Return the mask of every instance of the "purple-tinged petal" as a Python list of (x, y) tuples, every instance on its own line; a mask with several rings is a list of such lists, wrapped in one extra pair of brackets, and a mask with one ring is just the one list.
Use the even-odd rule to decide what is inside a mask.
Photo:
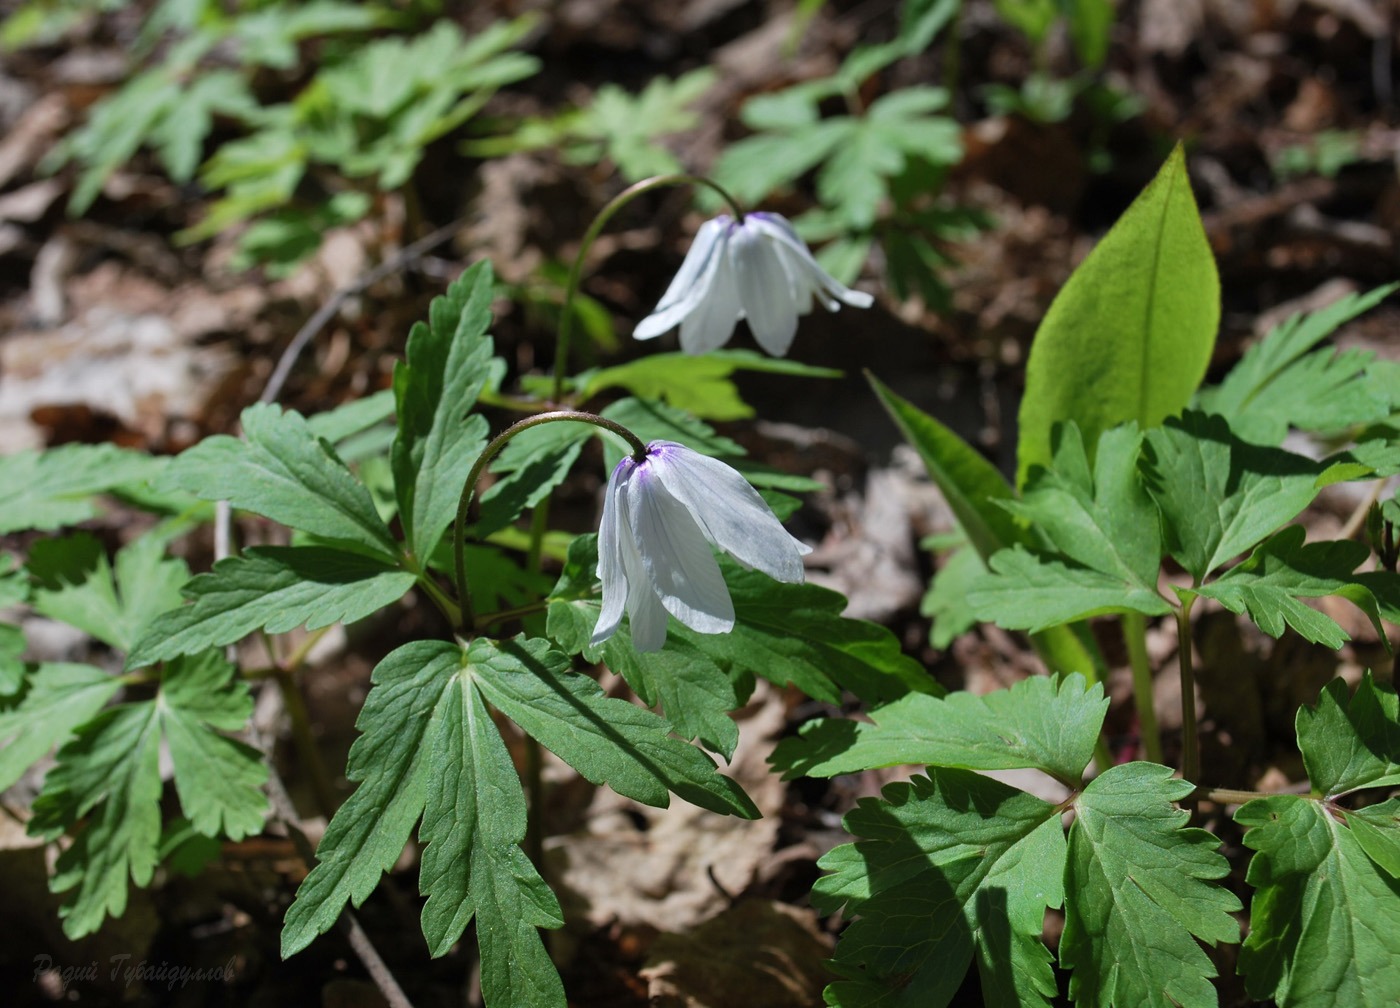
[(641, 561), (649, 581), (665, 609), (686, 625), (701, 633), (727, 633), (734, 626), (734, 613), (728, 590), (707, 539), (688, 510), (668, 492), (650, 470), (650, 459), (628, 483), (628, 516)]
[(637, 339), (650, 339), (668, 332), (704, 302), (715, 275), (716, 265), (725, 259), (725, 237), (731, 221), (726, 215), (705, 222), (700, 228), (679, 270), (654, 310), (635, 327), (633, 335)]
[(648, 447), (649, 467), (665, 489), (686, 508), (708, 540), (747, 567), (759, 570), (780, 581), (799, 584), (806, 579), (801, 557), (812, 550), (787, 532), (755, 489), (734, 468), (675, 443), (654, 442)]
[(598, 558), (597, 573), (601, 582), (602, 606), (590, 643), (599, 644), (613, 634), (620, 623), (625, 604), (629, 598), (630, 583), (623, 560), (623, 542), (630, 542), (631, 533), (624, 516), (625, 504), (624, 495), (626, 479), (636, 467), (631, 458), (625, 458), (617, 464), (609, 478), (605, 493), (598, 538)]
[(732, 264), (726, 253), (717, 257), (705, 296), (681, 323), (680, 346), (684, 352), (694, 355), (708, 352), (723, 346), (731, 337), (737, 321), (742, 314)]
[(797, 329), (797, 303), (789, 276), (779, 259), (777, 250), (762, 228), (763, 220), (750, 225), (746, 224), (736, 228), (729, 241), (740, 303), (755, 338), (762, 348), (773, 356), (785, 356)]

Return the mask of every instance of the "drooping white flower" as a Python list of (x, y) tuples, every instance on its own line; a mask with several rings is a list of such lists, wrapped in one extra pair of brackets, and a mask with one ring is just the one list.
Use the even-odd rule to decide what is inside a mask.
[(724, 214), (702, 225), (680, 269), (653, 312), (636, 326), (633, 336), (638, 339), (651, 339), (680, 326), (680, 344), (685, 353), (698, 354), (714, 350), (728, 341), (738, 319), (746, 318), (758, 344), (772, 356), (785, 356), (795, 334), (798, 316), (809, 313), (816, 298), (831, 312), (843, 304), (864, 308), (874, 303), (870, 294), (847, 288), (825, 272), (785, 218), (772, 212), (747, 213), (741, 223)]
[(761, 571), (780, 581), (799, 584), (805, 579), (801, 557), (811, 549), (788, 534), (759, 494), (732, 467), (671, 441), (652, 441), (641, 463), (629, 456), (618, 463), (608, 480), (600, 529), (598, 573), (602, 583), (602, 607), (591, 642), (598, 645), (614, 633), (626, 611), (634, 646), (641, 652), (660, 650), (666, 638), (668, 613), (699, 633), (724, 633), (733, 629), (736, 614), (711, 544), (747, 567)]

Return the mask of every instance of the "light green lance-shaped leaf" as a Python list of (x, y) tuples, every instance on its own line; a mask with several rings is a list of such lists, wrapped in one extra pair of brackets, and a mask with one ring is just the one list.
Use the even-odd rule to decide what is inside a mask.
[(1178, 145), (1155, 178), (1074, 273), (1054, 301), (1037, 331), (1027, 363), (1026, 388), (1019, 415), (1018, 484), (1023, 486), (1033, 465), (1049, 465), (1052, 456), (1051, 433), (1055, 423), (1073, 419), (1082, 430), (1086, 444), (1096, 444), (1101, 431), (1130, 420), (1147, 430), (1186, 407), (1205, 372), (1213, 347), (1220, 314), (1219, 278), (1190, 187), (1183, 149)]
[[(1011, 486), (991, 463), (951, 430), (892, 391), (872, 376), (867, 375), (874, 391), (902, 433), (919, 454), (934, 482), (938, 485), (968, 539), (984, 564), (999, 550), (1024, 542), (1027, 537), (1000, 503), (1015, 496)], [(1052, 671), (1092, 673), (1103, 664), (1086, 642), (1058, 620), (1044, 624), (1045, 630), (1035, 635), (1033, 643)]]
[(398, 545), (376, 510), (369, 494), (328, 444), (313, 433), (306, 419), (296, 412), (261, 402), (244, 410), (241, 416), (245, 439), (220, 435), (205, 439), (176, 458), (158, 485), (158, 490), (181, 489), (206, 500), (228, 500), (234, 507), (256, 513), (288, 526), (328, 540), (350, 542), (388, 559), (397, 555)]
[(1223, 418), (1192, 412), (1146, 434), (1143, 457), (1143, 475), (1161, 513), (1167, 551), (1199, 582), (1223, 563), (1248, 550), (1303, 510), (1326, 481), (1324, 465), (1282, 450), (1248, 444), (1235, 436)]
[(92, 666), (64, 663), (43, 663), (27, 679), (28, 690), (0, 707), (0, 792), (13, 785), (26, 769), (55, 746), (67, 740), (75, 729), (98, 713), (121, 685), (118, 678)]
[(1092, 466), (1078, 427), (1071, 421), (1058, 428), (1052, 469), (1032, 469), (1021, 500), (1003, 500), (999, 503), (1011, 513), (1032, 523), (1052, 548), (1076, 564), (1122, 579), (1130, 592), (1155, 594), (1161, 555), (1161, 542), (1157, 509), (1141, 484), (1137, 465), (1142, 437), (1133, 423), (1110, 429), (1101, 434)]
[(111, 708), (80, 727), (75, 738), (63, 746), (35, 804), (29, 832), (51, 840), (76, 828), (72, 844), (60, 853), (50, 887), (55, 893), (71, 892), (60, 911), (66, 935), (75, 939), (95, 931), (107, 915), (120, 916), (126, 908), (128, 879), (139, 886), (148, 885), (159, 858), (161, 789), (160, 752), (162, 739), (169, 749), (177, 790), (185, 815), (200, 832), (240, 839), (261, 830), (266, 804), (260, 789), (267, 776), (260, 752), (218, 733), (243, 728), (253, 707), (246, 686), (233, 676), (233, 667), (215, 654), (166, 664), (155, 699)]
[(940, 1008), (954, 996), (975, 950), (986, 1004), (995, 1008), (1048, 1005), (1056, 990), (1049, 953), (1040, 939), (1046, 907), (1060, 906), (1067, 845), (1056, 807), (999, 782), (965, 770), (937, 768), (927, 776), (887, 786), (881, 800), (862, 799), (843, 824), (859, 841), (834, 849), (818, 863), (832, 873), (817, 881), (812, 903), (828, 914), (844, 905), (859, 917), (841, 936), (833, 966), (847, 978), (826, 988), (827, 1003), (845, 1008), (881, 1005)]
[(1367, 671), (1353, 696), (1349, 695), (1345, 682), (1338, 678), (1325, 687), (1315, 708), (1301, 707), (1296, 718), (1296, 730), (1300, 749), (1315, 793), (1331, 798), (1365, 787), (1389, 787), (1400, 784), (1400, 702), (1393, 686), (1377, 685)]
[(1183, 828), (1189, 814), (1173, 804), (1191, 791), (1193, 784), (1173, 778), (1170, 768), (1137, 762), (1112, 767), (1089, 784), (1075, 802), (1076, 819), (1070, 830), (1068, 871), (1065, 878), (1066, 920), (1060, 950), (1061, 964), (1073, 970), (1069, 994), (1076, 1004), (1096, 1008), (1197, 1008), (1217, 1005), (1216, 993), (1209, 981), (1217, 972), (1195, 939), (1210, 943), (1239, 941), (1239, 924), (1229, 915), (1241, 907), (1235, 896), (1213, 881), (1228, 874), (1228, 862), (1218, 853), (1219, 839), (1204, 830)]
[(97, 515), (93, 496), (124, 484), (152, 478), (164, 467), (165, 460), (109, 445), (69, 445), (42, 451), (26, 451), (0, 458), (0, 534), (29, 529), (48, 530), (85, 521)]
[(479, 687), (488, 699), (521, 728), (595, 784), (606, 785), (622, 795), (653, 806), (667, 807), (671, 791), (688, 802), (719, 813), (758, 819), (760, 813), (736, 782), (716, 772), (714, 764), (701, 750), (670, 735), (671, 726), (665, 719), (626, 701), (608, 697), (593, 679), (569, 672), (569, 657), (547, 648), (546, 642), (519, 639), (499, 645), (489, 673), (478, 678)]
[(1034, 633), (1049, 627), (1111, 613), (1140, 612), (1149, 615), (1164, 615), (1171, 612), (1171, 605), (1158, 594), (1115, 575), (1038, 557), (1020, 546), (997, 553), (990, 563), (991, 573), (973, 585), (967, 599), (977, 617), (1008, 629), (1024, 629)]
[(803, 775), (825, 777), (884, 766), (923, 764), (981, 770), (1034, 767), (1075, 787), (1089, 762), (1108, 706), (1101, 684), (1086, 688), (1085, 678), (1078, 675), (1027, 678), (1009, 689), (978, 696), (963, 692), (940, 698), (915, 693), (870, 711), (871, 724), (836, 717), (805, 723), (799, 737), (780, 741), (771, 760), (789, 778)]
[(1364, 294), (1351, 294), (1314, 313), (1293, 315), (1247, 351), (1218, 387), (1203, 389), (1196, 399), (1203, 410), (1228, 417), (1232, 429), (1245, 441), (1276, 446), (1282, 442), (1290, 426), (1309, 431), (1330, 431), (1383, 418), (1389, 411), (1390, 399), (1368, 385), (1363, 377), (1374, 354), (1355, 351), (1309, 351), (1343, 324), (1366, 312), (1396, 290), (1397, 285), (1388, 285)]
[(525, 833), (526, 804), (516, 771), (477, 688), (501, 655), (493, 642), (477, 639), (468, 652), (449, 642), (417, 640), (390, 653), (374, 670), (371, 689), (356, 725), (362, 733), (351, 748), (346, 775), (360, 784), (332, 818), (317, 850), (318, 864), (304, 880), (285, 919), (281, 954), (290, 957), (333, 926), (347, 902), (358, 907), (399, 857), (421, 815), (423, 852), (419, 886), (428, 897), (422, 913), (422, 928), (433, 956), (445, 955), (475, 917), (486, 1003), (493, 1008), (564, 1008), (564, 993), (536, 929), (563, 924), (558, 903), (518, 846)]
[(210, 573), (197, 576), (186, 585), (185, 593), (193, 602), (158, 617), (128, 655), (127, 668), (138, 668), (165, 659), (232, 643), (259, 629), (280, 634), (303, 624), (312, 630), (338, 622), (354, 622), (399, 599), (413, 586), (415, 575), (371, 557), (322, 546), (256, 548), (218, 562)]
[(1394, 841), (1400, 830), (1393, 821), (1377, 826), (1354, 813), (1342, 812), (1345, 823), (1332, 816), (1324, 803), (1299, 796), (1279, 795), (1253, 800), (1238, 810), (1234, 819), (1247, 829), (1243, 842), (1255, 851), (1245, 879), (1255, 889), (1251, 903), (1250, 932), (1241, 950), (1239, 968), (1251, 997), (1275, 1002), (1282, 1008), (1333, 1008), (1340, 1005), (1372, 1006), (1393, 1005), (1400, 1000), (1400, 882), (1368, 854), (1357, 829), (1371, 827)]
[(1014, 491), (995, 466), (950, 429), (895, 393), (873, 376), (866, 374), (877, 396), (906, 439), (917, 451), (971, 543), (985, 561), (999, 550), (1020, 542), (1023, 538), (1014, 521), (998, 503), (1014, 498)]
[(1371, 552), (1365, 545), (1351, 541), (1304, 543), (1305, 531), (1302, 526), (1289, 526), (1260, 545), (1248, 559), (1213, 582), (1191, 590), (1197, 594), (1215, 599), (1232, 612), (1247, 614), (1264, 632), (1279, 638), (1287, 624), (1309, 641), (1339, 649), (1350, 637), (1332, 618), (1298, 600), (1333, 595), (1349, 599), (1368, 616), (1381, 639), (1385, 640), (1376, 598), (1369, 588), (1355, 578), (1354, 570)]
[(398, 433), (391, 456), (399, 508), (414, 556), (428, 557), (453, 519), (468, 470), (486, 445), (487, 423), (481, 416), (468, 416), (491, 372), (493, 342), (488, 333), (493, 276), (489, 262), (482, 261), (470, 268), (429, 306), (429, 323), (416, 322), (407, 339), (406, 360), (396, 365), (393, 382), (398, 418)]
[(609, 388), (620, 387), (643, 399), (659, 399), (701, 418), (717, 421), (746, 419), (754, 415), (754, 409), (743, 401), (730, 377), (737, 371), (767, 372), (803, 377), (836, 378), (842, 376), (840, 371), (812, 366), (789, 360), (763, 356), (751, 351), (722, 349), (701, 355), (678, 353), (652, 354), (625, 364), (589, 372), (579, 377), (579, 396), (583, 401)]
[(190, 578), (184, 561), (164, 556), (165, 540), (149, 533), (117, 551), (115, 574), (100, 541), (86, 532), (69, 537), (36, 542), (26, 565), (36, 582), (32, 600), (36, 611), (72, 625), (119, 650), (128, 651), (153, 619), (182, 603), (181, 588)]
[(626, 624), (598, 649), (588, 645), (601, 608), (596, 585), (596, 536), (579, 536), (570, 547), (569, 562), (550, 599), (547, 633), (566, 651), (609, 663), (649, 703), (661, 702), (667, 716), (685, 737), (699, 737), (718, 752), (732, 752), (733, 730), (720, 722), (737, 703), (736, 694), (746, 696), (756, 675), (780, 685), (793, 684), (812, 697), (837, 703), (844, 688), (871, 702), (893, 699), (911, 690), (936, 693), (937, 687), (917, 663), (901, 653), (897, 639), (885, 627), (839, 616), (846, 603), (841, 594), (813, 585), (783, 584), (722, 558), (721, 565), (737, 613), (735, 628), (728, 634), (700, 634), (671, 619), (665, 648), (657, 655), (637, 656)]
[[(0, 703), (13, 696), (20, 690), (25, 674), (25, 666), (21, 657), (27, 646), (21, 627), (0, 622)], [(13, 555), (0, 553), (0, 609), (28, 601), (29, 593), (29, 580), (19, 562)]]

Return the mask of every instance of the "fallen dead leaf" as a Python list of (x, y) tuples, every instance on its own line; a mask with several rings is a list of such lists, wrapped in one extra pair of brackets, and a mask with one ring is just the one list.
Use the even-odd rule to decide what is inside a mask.
[(803, 1008), (820, 1003), (822, 987), (831, 979), (822, 962), (831, 955), (832, 939), (818, 929), (814, 911), (767, 900), (744, 900), (686, 932), (663, 934), (656, 941), (641, 976), (648, 981), (651, 1004), (660, 1008), (730, 1008), (741, 1004), (767, 1008)]

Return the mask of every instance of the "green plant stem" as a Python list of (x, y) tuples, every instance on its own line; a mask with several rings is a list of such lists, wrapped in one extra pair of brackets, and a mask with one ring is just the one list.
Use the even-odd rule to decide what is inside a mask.
[(1140, 613), (1127, 613), (1122, 618), (1122, 628), (1132, 673), (1134, 700), (1146, 759), (1157, 764), (1163, 764), (1163, 750), (1154, 707), (1152, 672), (1146, 649), (1146, 617)]
[(292, 670), (279, 667), (275, 676), (289, 719), (294, 743), (305, 766), (315, 801), (321, 814), (329, 818), (336, 809), (334, 793), (326, 767), (321, 758), (311, 726), (309, 714)]
[(511, 608), (480, 615), (476, 619), (477, 625), (483, 627), (532, 614), (545, 611), (548, 607), (547, 601), (541, 600)]
[(1206, 800), (1222, 805), (1241, 805), (1255, 799), (1269, 797), (1279, 794), (1288, 794), (1292, 792), (1264, 792), (1234, 789), (1197, 787), (1190, 796), (1191, 800)]
[(1184, 779), (1194, 784), (1198, 783), (1200, 768), (1200, 747), (1196, 721), (1195, 686), (1190, 618), (1190, 612), (1196, 596), (1187, 595), (1176, 612), (1182, 712), (1182, 774)]
[(489, 463), (513, 437), (525, 430), (549, 422), (570, 421), (588, 423), (609, 431), (626, 441), (635, 460), (639, 462), (646, 458), (646, 446), (636, 434), (622, 425), (592, 413), (573, 410), (559, 410), (539, 414), (519, 421), (495, 437), (486, 447), (474, 463), (465, 481), (460, 497), (453, 534), (454, 571), (460, 606), (457, 624), (464, 638), (473, 634), (475, 617), (465, 570), (465, 537), (467, 520), (477, 484)]
[(583, 268), (589, 250), (608, 222), (622, 207), (641, 194), (666, 186), (689, 185), (703, 185), (715, 191), (733, 210), (737, 221), (742, 223), (745, 215), (742, 207), (732, 195), (717, 183), (704, 177), (682, 173), (656, 176), (640, 181), (626, 188), (604, 206), (594, 218), (583, 238), (569, 274), (563, 301), (557, 338), (552, 398), (555, 403), (561, 403), (568, 362), (573, 325), (572, 306), (580, 285)]

